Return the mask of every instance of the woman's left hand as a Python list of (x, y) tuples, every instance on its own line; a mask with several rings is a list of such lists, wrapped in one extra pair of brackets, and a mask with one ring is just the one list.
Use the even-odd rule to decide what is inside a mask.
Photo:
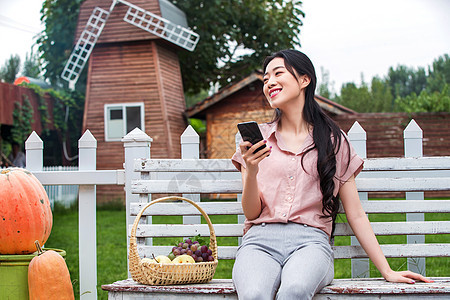
[(422, 281), (428, 283), (430, 283), (435, 282), (419, 274), (409, 271), (400, 271), (396, 272), (391, 270), (391, 271), (387, 273), (384, 277), (387, 281), (392, 282), (400, 282), (414, 284), (416, 280)]

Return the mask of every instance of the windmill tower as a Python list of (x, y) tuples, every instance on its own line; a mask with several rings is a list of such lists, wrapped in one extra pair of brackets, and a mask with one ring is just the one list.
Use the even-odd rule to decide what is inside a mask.
[[(131, 3), (121, 0), (86, 0), (80, 7), (76, 36), (77, 43), (61, 76), (73, 87), (83, 67), (88, 67), (88, 73), (83, 124), (83, 131), (89, 129), (97, 139), (97, 169), (122, 169), (124, 146), (119, 140), (137, 126), (153, 138), (151, 154), (155, 158), (176, 158), (180, 156), (180, 137), (186, 125), (184, 117), (185, 105), (181, 75), (177, 51), (193, 51), (199, 38), (196, 33), (188, 29), (185, 14), (167, 0), (135, 0)], [(123, 189), (114, 190), (97, 187), (99, 201), (103, 198), (117, 198), (118, 193), (123, 196)]]

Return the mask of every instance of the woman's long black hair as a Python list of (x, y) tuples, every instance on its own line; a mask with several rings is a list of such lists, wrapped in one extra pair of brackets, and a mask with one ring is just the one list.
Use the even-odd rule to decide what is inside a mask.
[[(302, 157), (302, 168), (303, 166), (303, 157), (312, 150), (316, 149), (318, 153), (317, 168), (320, 181), (320, 188), (323, 196), (322, 201), (323, 206), (322, 209), (323, 217), (331, 217), (333, 222), (332, 231), (331, 235), (333, 236), (335, 225), (335, 220), (340, 207), (339, 196), (334, 196), (333, 193), (335, 186), (334, 179), (336, 172), (336, 154), (339, 150), (342, 137), (346, 142), (346, 146), (350, 145), (337, 124), (331, 118), (326, 115), (314, 99), (316, 84), (317, 81), (314, 67), (310, 59), (302, 52), (295, 50), (282, 50), (266, 58), (263, 65), (264, 72), (271, 60), (278, 57), (284, 59), (286, 69), (297, 79), (294, 69), (299, 76), (306, 75), (310, 78), (310, 82), (305, 91), (305, 102), (303, 112), (303, 118), (307, 123), (313, 127), (313, 138), (314, 144), (306, 150)], [(272, 122), (277, 122), (281, 117), (282, 112), (277, 108)]]

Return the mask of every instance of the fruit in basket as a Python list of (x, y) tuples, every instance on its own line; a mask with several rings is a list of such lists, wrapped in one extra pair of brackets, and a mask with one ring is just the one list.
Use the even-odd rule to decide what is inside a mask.
[(141, 261), (141, 263), (154, 263), (157, 262), (153, 259), (147, 258), (143, 258)]
[(154, 258), (155, 259), (157, 263), (172, 263), (172, 261), (169, 257), (162, 255), (160, 255)]
[[(201, 262), (214, 261), (214, 257), (212, 255), (212, 250), (206, 245), (204, 245), (204, 241), (200, 238), (200, 235), (192, 238), (188, 238), (184, 241), (177, 243), (173, 248), (172, 246), (172, 251), (169, 255), (170, 258), (175, 257), (175, 259), (180, 256), (184, 256), (188, 255), (196, 262)], [(171, 260), (174, 261), (174, 259)]]
[(176, 264), (191, 263), (195, 263), (195, 261), (192, 257), (192, 256), (185, 254), (186, 255), (181, 255), (176, 257), (172, 262), (172, 263)]
[(30, 254), (37, 250), (34, 243), (37, 239), (42, 246), (46, 242), (50, 234), (52, 227), (52, 214), (49, 200), (44, 188), (37, 178), (30, 172), (24, 169), (18, 168), (7, 168), (0, 171), (0, 254)]

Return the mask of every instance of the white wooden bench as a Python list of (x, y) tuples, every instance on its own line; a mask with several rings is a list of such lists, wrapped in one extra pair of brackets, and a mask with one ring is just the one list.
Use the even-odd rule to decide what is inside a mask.
[[(361, 200), (367, 214), (405, 214), (409, 216), (403, 221), (371, 222), (376, 236), (399, 235), (417, 236), (428, 235), (443, 235), (444, 243), (381, 244), (385, 257), (407, 257), (412, 258), (443, 257), (445, 265), (449, 266), (450, 252), (450, 244), (446, 235), (450, 234), (450, 200), (429, 199), (423, 200), (423, 191), (450, 191), (450, 157), (424, 157), (420, 158), (393, 158), (365, 159), (364, 169), (356, 179), (359, 192), (389, 192), (406, 191), (419, 200), (365, 200)], [(242, 237), (243, 224), (242, 208), (239, 200), (242, 187), (240, 174), (228, 159), (136, 159), (134, 168), (140, 175), (140, 179), (133, 180), (130, 187), (131, 193), (139, 194), (139, 202), (131, 203), (129, 212), (133, 219), (153, 194), (181, 194), (194, 200), (199, 201), (199, 194), (238, 194), (237, 201), (218, 199), (199, 203), (209, 216), (218, 215), (237, 215), (235, 224), (218, 224), (213, 221), (215, 233), (218, 238), (219, 266), (221, 261), (234, 259), (238, 246), (220, 246), (220, 237)], [(173, 245), (161, 246), (152, 246), (151, 238), (171, 237), (210, 236), (207, 224), (197, 224), (200, 213), (189, 203), (174, 202), (153, 204), (144, 214), (148, 220), (137, 227), (138, 251), (142, 257), (170, 253)], [(313, 299), (342, 299), (351, 295), (353, 299), (371, 298), (382, 299), (396, 297), (401, 300), (413, 297), (440, 299), (450, 299), (450, 277), (433, 277), (433, 270), (428, 270), (428, 274), (434, 279), (434, 283), (397, 284), (387, 282), (381, 278), (368, 278), (336, 279)], [(214, 279), (206, 284), (166, 286), (150, 286), (139, 284), (129, 279), (105, 285), (101, 289), (108, 291), (109, 299), (181, 299), (186, 297), (198, 299), (238, 299), (231, 279)], [(336, 259), (359, 259), (368, 257), (359, 245), (333, 246)], [(173, 215), (184, 215), (184, 224), (151, 224), (151, 216), (170, 216)], [(423, 219), (423, 213), (440, 213), (445, 216), (442, 221), (407, 221), (406, 219)], [(337, 223), (335, 236), (352, 236), (352, 231), (347, 223)]]

